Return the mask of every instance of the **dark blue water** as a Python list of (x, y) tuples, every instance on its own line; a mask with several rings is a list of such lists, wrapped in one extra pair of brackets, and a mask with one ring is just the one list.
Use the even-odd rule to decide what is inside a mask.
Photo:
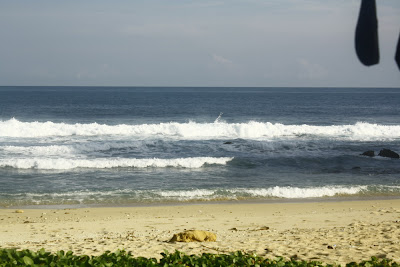
[(365, 150), (373, 150), (377, 153), (384, 147), (400, 153), (400, 90), (387, 88), (188, 88), (66, 87), (0, 87), (0, 205), (65, 204), (128, 204), (158, 202), (231, 200), (238, 199), (274, 199), (348, 197), (400, 197), (400, 161), (395, 159), (359, 156)]
[(400, 106), (400, 90), (391, 88), (234, 88), (155, 88), (147, 87), (141, 88), (111, 87), (0, 87), (0, 119), (7, 120), (14, 117), (22, 121), (42, 121), (91, 123), (92, 122), (117, 124), (122, 121), (134, 123), (183, 122), (194, 119), (198, 122), (209, 122), (215, 119), (220, 112), (224, 113), (223, 117), (226, 122), (246, 122), (250, 120), (266, 122), (275, 122), (287, 124), (311, 124), (320, 125), (343, 124), (353, 124), (361, 121), (385, 124), (395, 124), (399, 122)]

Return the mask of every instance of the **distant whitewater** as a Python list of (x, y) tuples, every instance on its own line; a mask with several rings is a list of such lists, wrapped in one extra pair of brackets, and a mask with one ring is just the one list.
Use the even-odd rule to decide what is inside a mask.
[(155, 203), (201, 201), (212, 201), (298, 199), (400, 197), (400, 161), (381, 157), (371, 158), (359, 155), (365, 151), (389, 148), (400, 153), (400, 91), (396, 89), (369, 89), (223, 88), (101, 88), (60, 87), (52, 88), (29, 87), (0, 87), (0, 205), (133, 205), (139, 203)]

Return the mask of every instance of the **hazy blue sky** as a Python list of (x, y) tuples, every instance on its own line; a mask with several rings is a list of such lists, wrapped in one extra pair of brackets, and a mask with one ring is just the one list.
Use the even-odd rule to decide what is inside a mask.
[(112, 1), (94, 0), (81, 1), (27, 0), (12, 1), (0, 0), (0, 85), (93, 85), (150, 86), (383, 86), (400, 86), (400, 72), (394, 61), (395, 49), (400, 31), (400, 0), (377, 0), (381, 60), (379, 66), (365, 67), (358, 61), (354, 49), (354, 33), (361, 0), (236, 0), (222, 1), (160, 0), (132, 1), (116, 0)]

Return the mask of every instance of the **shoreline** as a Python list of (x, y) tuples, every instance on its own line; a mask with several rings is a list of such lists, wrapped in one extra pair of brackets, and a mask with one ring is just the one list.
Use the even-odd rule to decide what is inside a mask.
[[(249, 253), (255, 253), (260, 256), (272, 258), (279, 256), (341, 264), (353, 261), (369, 260), (371, 256), (390, 258), (400, 263), (400, 199), (380, 200), (272, 203), (234, 203), (230, 204), (200, 203), (193, 205), (180, 205), (125, 207), (97, 207), (54, 209), (26, 209), (21, 213), (16, 213), (14, 208), (0, 209), (0, 248), (10, 248), (38, 250), (44, 247), (46, 251), (71, 250), (76, 254), (99, 255), (107, 250), (114, 251), (121, 248), (131, 252), (136, 257), (140, 256), (160, 258), (160, 254), (165, 249), (171, 252), (178, 250), (187, 254), (216, 253), (227, 253), (239, 250)], [(217, 242), (168, 243), (174, 234), (191, 229), (211, 231), (217, 235)]]
[(86, 204), (48, 204), (44, 205), (40, 204), (36, 205), (28, 205), (0, 206), (0, 209), (44, 209), (73, 209), (96, 208), (124, 208), (147, 207), (158, 207), (179, 206), (212, 205), (229, 205), (252, 204), (266, 204), (303, 203), (347, 202), (358, 201), (392, 200), (400, 200), (400, 196), (348, 196), (346, 197), (335, 197), (301, 198), (285, 198), (263, 199), (215, 200), (206, 200), (180, 201), (158, 202), (138, 202), (122, 204), (108, 203)]

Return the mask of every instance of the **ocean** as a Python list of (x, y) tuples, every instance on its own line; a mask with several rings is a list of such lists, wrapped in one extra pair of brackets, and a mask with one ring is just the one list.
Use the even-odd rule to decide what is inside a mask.
[(0, 90), (0, 207), (85, 206), (115, 206), (234, 201), (316, 201), (349, 199), (400, 198), (400, 160), (377, 156), (367, 157), (359, 154), (371, 149), (377, 155), (383, 147), (400, 153), (400, 89), (392, 88), (236, 88), (132, 87), (12, 87), (2, 86)]

